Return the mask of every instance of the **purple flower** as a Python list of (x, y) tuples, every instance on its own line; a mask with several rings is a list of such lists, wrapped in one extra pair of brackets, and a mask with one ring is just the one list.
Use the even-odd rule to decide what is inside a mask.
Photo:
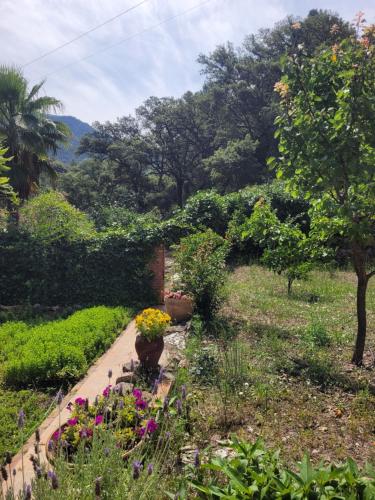
[(140, 461), (134, 461), (132, 465), (133, 469), (133, 479), (135, 479), (135, 480), (139, 478), (142, 467), (142, 465)]
[(98, 406), (99, 402), (99, 398), (100, 397), (96, 396), (94, 402), (94, 406)]
[(92, 429), (86, 428), (87, 429), (82, 429), (79, 433), (80, 437), (84, 439), (84, 438), (88, 438), (93, 436), (93, 432)]
[(103, 415), (97, 415), (95, 418), (95, 425), (99, 425), (103, 423)]
[(165, 371), (163, 367), (161, 367), (160, 370), (159, 375), (157, 381), (158, 379), (158, 383), (161, 383), (163, 381), (164, 373)]
[(167, 397), (164, 398), (163, 407), (163, 412), (166, 413), (168, 412), (169, 408), (169, 398)]
[(35, 438), (37, 443), (41, 442), (40, 441), (40, 430), (37, 428), (35, 431)]
[(119, 410), (123, 410), (124, 408), (124, 401), (122, 400), (120, 400), (118, 404), (118, 406)]
[(181, 390), (181, 396), (182, 400), (185, 400), (186, 398), (186, 386), (184, 385), (182, 385)]
[(135, 360), (131, 359), (130, 364), (130, 371), (133, 372), (134, 372), (135, 366), (134, 361)]
[(159, 386), (158, 380), (156, 379), (153, 384), (152, 390), (152, 394), (155, 394), (153, 395), (157, 394), (158, 388), (158, 384)]
[(54, 448), (54, 444), (53, 440), (49, 440), (48, 445), (48, 451), (51, 452), (52, 452)]
[(109, 385), (103, 390), (103, 393), (102, 393), (104, 397), (108, 398), (110, 394), (111, 390), (111, 387), (113, 386)]
[(31, 500), (32, 496), (32, 492), (31, 485), (25, 485), (24, 490), (24, 497), (23, 495), (24, 500)]
[(142, 398), (142, 391), (139, 389), (135, 388), (132, 392), (133, 395), (137, 400)]
[(18, 427), (19, 429), (23, 429), (25, 425), (25, 414), (23, 410), (21, 409), (18, 415), (18, 423), (17, 421)]
[(139, 429), (138, 430), (137, 432), (140, 437), (143, 437), (146, 433), (146, 429), (147, 428), (143, 427)]
[(75, 426), (78, 422), (78, 418), (76, 417), (73, 418), (68, 420), (67, 422), (68, 426)]
[(197, 468), (201, 467), (200, 466), (200, 460), (199, 451), (197, 448), (194, 454), (194, 466)]
[(97, 498), (100, 498), (101, 494), (101, 483), (102, 479), (101, 477), (97, 477), (95, 480), (95, 494)]
[(49, 477), (51, 481), (52, 489), (57, 490), (59, 486), (58, 479), (54, 471), (49, 471), (48, 473), (48, 477)]
[(153, 464), (149, 463), (147, 469), (148, 476), (149, 474), (150, 476), (153, 472)]
[(70, 411), (72, 411), (72, 406), (73, 406), (72, 402), (69, 402), (66, 408)]
[(79, 397), (75, 399), (75, 404), (79, 406), (84, 406), (86, 402), (86, 399), (82, 398), (83, 397)]
[(137, 409), (146, 409), (148, 405), (147, 406), (147, 402), (141, 399), (137, 399), (137, 400), (135, 404)]
[(182, 404), (181, 400), (178, 399), (176, 402), (177, 411), (178, 415), (182, 415)]
[(60, 389), (57, 394), (56, 397), (56, 401), (59, 406), (62, 402), (64, 397), (62, 390)]
[(109, 369), (108, 372), (108, 378), (111, 379), (113, 374), (112, 369)]
[(158, 425), (156, 421), (152, 418), (147, 421), (146, 428), (147, 432), (151, 434), (155, 432), (158, 428)]
[(171, 434), (168, 430), (168, 432), (166, 432), (165, 436), (166, 440), (169, 440), (171, 436)]

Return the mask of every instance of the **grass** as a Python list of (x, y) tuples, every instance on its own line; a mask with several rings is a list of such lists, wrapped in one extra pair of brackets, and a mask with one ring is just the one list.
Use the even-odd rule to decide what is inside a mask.
[(53, 321), (31, 320), (27, 322), (9, 321), (0, 326), (0, 458), (7, 451), (15, 453), (20, 446), (20, 438), (17, 426), (17, 415), (22, 407), (26, 415), (25, 436), (29, 436), (47, 415), (54, 401), (57, 391), (63, 386), (65, 391), (69, 390), (69, 385), (83, 375), (90, 364), (110, 345), (121, 330), (131, 320), (131, 311), (121, 308), (96, 307), (76, 312), (66, 319), (60, 319)]
[[(354, 368), (350, 363), (356, 328), (355, 303), (355, 276), (350, 272), (314, 271), (308, 281), (295, 283), (292, 295), (288, 298), (286, 280), (256, 265), (238, 267), (230, 274), (227, 287), (228, 298), (221, 311), (223, 327), (224, 333), (236, 331), (236, 339), (227, 341), (193, 339), (188, 350), (194, 404), (192, 413), (197, 441), (201, 447), (212, 445), (236, 432), (242, 438), (252, 442), (259, 436), (264, 438), (268, 446), (281, 448), (284, 457), (291, 463), (302, 458), (304, 452), (308, 452), (314, 461), (342, 460), (350, 456), (362, 463), (375, 460), (375, 377), (372, 354), (375, 350), (375, 281), (368, 286), (368, 334), (366, 356), (367, 368)], [(219, 351), (217, 358), (218, 373), (209, 375), (213, 378), (211, 386), (195, 366), (200, 353)], [(226, 357), (238, 368), (225, 369)], [(232, 350), (231, 355), (224, 354), (228, 349)]]

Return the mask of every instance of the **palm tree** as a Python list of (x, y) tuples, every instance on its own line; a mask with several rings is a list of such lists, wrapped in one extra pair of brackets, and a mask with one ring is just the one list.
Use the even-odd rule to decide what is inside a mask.
[(53, 97), (39, 95), (45, 81), (43, 81), (28, 90), (28, 82), (17, 68), (5, 66), (0, 66), (0, 143), (8, 149), (9, 163), (11, 169), (9, 173), (10, 181), (22, 201), (26, 199), (37, 190), (41, 173), (45, 171), (52, 180), (57, 176), (53, 166), (53, 161), (48, 157), (48, 153), (55, 153), (60, 142), (65, 142), (71, 134), (67, 126), (61, 123), (55, 122), (48, 117), (48, 113), (54, 112), (62, 107), (61, 102)]

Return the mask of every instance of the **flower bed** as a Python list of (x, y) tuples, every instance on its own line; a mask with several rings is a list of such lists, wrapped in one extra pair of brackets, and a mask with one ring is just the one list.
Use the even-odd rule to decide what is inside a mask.
[(111, 430), (115, 435), (117, 446), (125, 451), (125, 455), (143, 440), (152, 437), (158, 429), (157, 420), (160, 406), (154, 402), (150, 404), (140, 389), (134, 389), (130, 392), (125, 392), (121, 383), (113, 389), (109, 384), (103, 391), (102, 395), (96, 397), (95, 401), (91, 405), (88, 399), (77, 397), (74, 402), (69, 403), (68, 408), (71, 414), (67, 422), (53, 433), (47, 445), (47, 456), (51, 462), (58, 451), (62, 452), (68, 461), (72, 461), (80, 446), (90, 450), (94, 434), (98, 430)]

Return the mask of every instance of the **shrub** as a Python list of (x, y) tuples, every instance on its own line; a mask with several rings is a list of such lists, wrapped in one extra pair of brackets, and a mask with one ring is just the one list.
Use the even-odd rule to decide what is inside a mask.
[(87, 215), (76, 208), (66, 201), (62, 194), (55, 191), (51, 191), (37, 196), (26, 203), (20, 210), (19, 227), (24, 231), (43, 241), (51, 242), (63, 238), (70, 241), (92, 237), (95, 233), (94, 224), (88, 219)]
[(225, 279), (225, 260), (228, 253), (228, 244), (223, 238), (209, 229), (208, 231), (196, 234), (183, 238), (174, 253), (177, 271), (180, 276), (185, 288), (185, 292), (189, 293), (193, 297), (197, 313), (206, 321), (210, 321), (219, 307), (223, 292), (223, 287)]
[(203, 231), (206, 227), (220, 234), (224, 236), (228, 223), (228, 216), (225, 196), (220, 195), (214, 191), (201, 191), (189, 198), (181, 214), (181, 218), (185, 223)]
[(205, 499), (216, 498), (255, 498), (274, 499), (283, 498), (304, 500), (337, 498), (370, 499), (375, 497), (375, 470), (368, 465), (362, 472), (353, 460), (349, 458), (344, 464), (313, 467), (308, 456), (304, 457), (296, 473), (288, 469), (282, 464), (278, 452), (267, 451), (260, 439), (254, 444), (242, 442), (234, 438), (231, 447), (235, 453), (234, 457), (222, 459), (214, 458), (207, 464), (201, 466), (202, 471), (213, 471), (212, 475), (203, 479), (191, 481), (191, 486), (200, 493), (199, 498)]
[(110, 308), (100, 306), (79, 311), (64, 320), (54, 321), (33, 327), (28, 329), (24, 323), (7, 323), (0, 327), (0, 333), (1, 345), (0, 356), (4, 361), (4, 380), (9, 385), (26, 387), (35, 384), (40, 386), (72, 382), (76, 380), (84, 374), (91, 362), (108, 348), (124, 326), (131, 318), (130, 311), (120, 307)]
[(153, 292), (151, 288), (152, 273), (148, 270), (148, 265), (159, 237), (157, 228), (147, 229), (142, 228), (128, 232), (123, 230), (114, 230), (98, 233), (95, 237), (83, 240), (71, 241), (64, 239), (46, 242), (27, 234), (9, 232), (0, 234), (0, 280), (8, 286), (0, 288), (0, 303), (7, 305), (25, 304), (62, 305), (73, 305), (77, 304), (90, 305), (100, 304), (113, 305), (144, 303), (153, 301)]

